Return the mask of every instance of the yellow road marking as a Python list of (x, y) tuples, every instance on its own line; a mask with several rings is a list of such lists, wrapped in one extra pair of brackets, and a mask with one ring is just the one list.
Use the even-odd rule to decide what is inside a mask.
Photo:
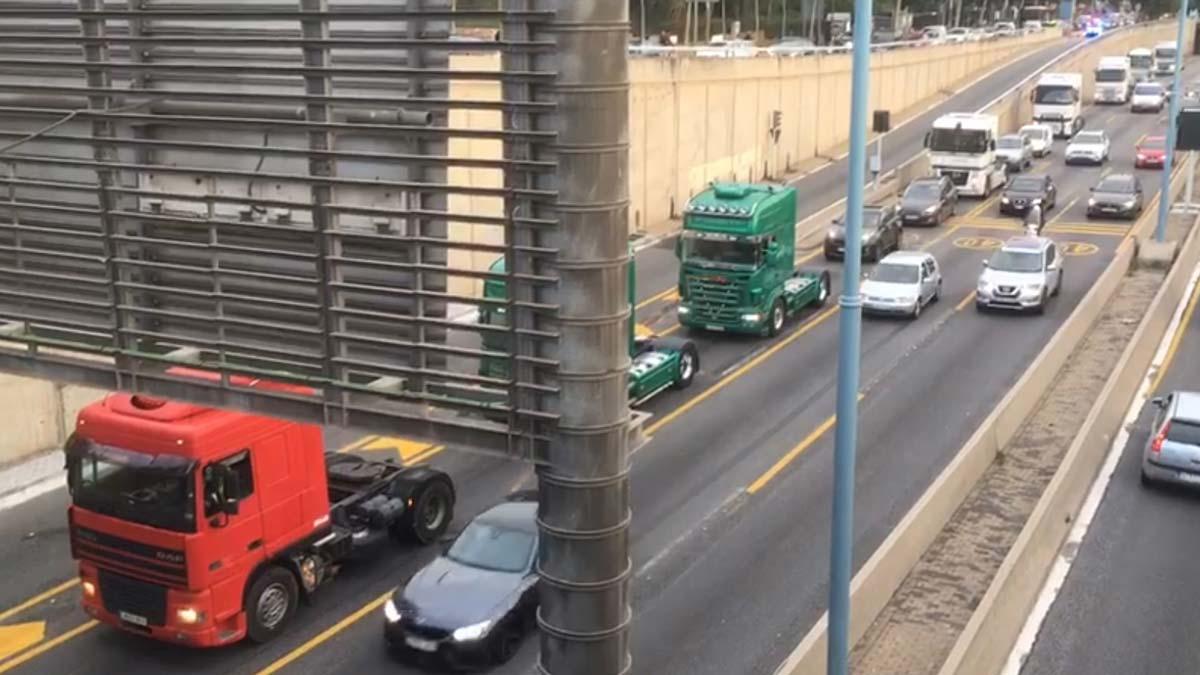
[(445, 449), (445, 445), (437, 445), (429, 448), (424, 452), (408, 459), (404, 464), (413, 465), (428, 461), (433, 457), (441, 453)]
[[(836, 415), (832, 415), (825, 420), (772, 466), (745, 489), (750, 494), (754, 494), (759, 491), (834, 426), (836, 422)], [(861, 391), (856, 398), (861, 402), (865, 396)]]
[(63, 634), (18, 655), (14, 658), (0, 665), (0, 674), (6, 673), (69, 640), (94, 628), (99, 625), (97, 621), (91, 620)]
[(414, 457), (427, 451), (433, 444), (416, 441), (400, 437), (378, 437), (360, 448), (361, 450), (372, 451), (394, 450), (402, 461), (407, 464)]
[(341, 453), (352, 452), (361, 449), (365, 446), (380, 438), (380, 435), (366, 435), (351, 443), (337, 449), (336, 452)]
[(350, 625), (382, 607), (391, 596), (393, 592), (389, 591), (362, 607), (300, 646), (261, 670), (255, 675), (270, 675), (277, 672), (330, 639)]
[(977, 217), (996, 202), (1000, 195), (998, 191), (997, 193), (984, 200), (976, 207), (966, 214), (965, 218), (973, 218)]
[(972, 301), (973, 301), (977, 293), (973, 290), (968, 294), (956, 305), (955, 310), (956, 312), (964, 310), (968, 305)]
[(658, 301), (666, 299), (677, 292), (676, 288), (672, 287), (660, 292), (653, 296), (642, 301), (635, 306), (635, 309), (641, 309)]
[(649, 337), (655, 334), (655, 331), (648, 326), (640, 322), (635, 324), (635, 335), (638, 337)]
[(678, 331), (682, 327), (680, 323), (676, 323), (661, 331), (656, 334), (659, 336), (668, 336)]
[(37, 595), (11, 608), (0, 613), (0, 621), (4, 621), (11, 617), (21, 613), (45, 601), (79, 585), (79, 579), (75, 578), (64, 582)]
[(1175, 333), (1172, 338), (1169, 348), (1161, 366), (1155, 374), (1150, 390), (1152, 394), (1156, 393), (1172, 362), (1185, 334), (1188, 330), (1200, 295), (1200, 282), (1192, 289), (1194, 290)]
[(8, 626), (0, 626), (0, 662), (42, 641), (45, 637), (46, 622), (38, 621)]

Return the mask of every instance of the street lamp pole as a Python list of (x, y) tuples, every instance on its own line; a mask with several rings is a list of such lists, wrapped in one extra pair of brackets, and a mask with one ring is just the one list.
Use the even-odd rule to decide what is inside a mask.
[(1166, 150), (1162, 174), (1155, 234), (1155, 240), (1161, 243), (1165, 239), (1167, 223), (1171, 206), (1170, 187), (1177, 134), (1177, 126), (1179, 107), (1179, 102), (1183, 95), (1181, 83), (1182, 55), (1184, 50), (1188, 0), (1180, 0), (1177, 21), (1177, 34), (1172, 89), (1168, 109), (1169, 109), (1167, 125)]
[(834, 486), (832, 510), (829, 605), (828, 675), (849, 675), (849, 640), (850, 586), (852, 566), (854, 470), (856, 447), (858, 389), (860, 377), (861, 300), (860, 293), (861, 247), (867, 143), (867, 111), (869, 100), (869, 80), (870, 40), (872, 29), (872, 0), (855, 0), (854, 13), (851, 110), (843, 291), (840, 300), (837, 399), (834, 463)]

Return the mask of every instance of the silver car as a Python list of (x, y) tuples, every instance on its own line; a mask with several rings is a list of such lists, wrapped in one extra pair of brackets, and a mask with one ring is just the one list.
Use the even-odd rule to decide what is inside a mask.
[(1141, 482), (1147, 486), (1161, 482), (1165, 483), (1200, 484), (1200, 393), (1184, 391), (1175, 391), (1166, 396), (1152, 399), (1156, 411), (1150, 437), (1143, 451), (1141, 467)]
[(997, 139), (995, 153), (997, 157), (1002, 159), (1006, 162), (1009, 172), (1019, 172), (1032, 166), (1034, 152), (1031, 137), (1021, 134), (1007, 134)]
[(1106, 132), (1099, 130), (1085, 130), (1078, 133), (1069, 141), (1064, 153), (1066, 164), (1084, 163), (1101, 164), (1109, 160), (1110, 141)]
[(1037, 236), (1024, 236), (1010, 239), (989, 260), (984, 262), (984, 269), (979, 279), (976, 292), (976, 307), (980, 312), (990, 309), (1031, 310), (1039, 314), (1044, 312), (1050, 298), (1059, 294), (1063, 280), (1062, 257), (1054, 242), (1048, 238)]
[(864, 313), (903, 315), (915, 319), (919, 316), (924, 306), (940, 299), (942, 283), (941, 270), (935, 258), (928, 253), (916, 251), (896, 251), (883, 258), (875, 267), (870, 277), (863, 282), (861, 289)]

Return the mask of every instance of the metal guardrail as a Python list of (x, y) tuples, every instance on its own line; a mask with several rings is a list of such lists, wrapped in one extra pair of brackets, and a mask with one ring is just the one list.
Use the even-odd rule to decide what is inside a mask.
[[(718, 44), (685, 46), (671, 45), (633, 44), (628, 47), (630, 57), (688, 58), (742, 58), (793, 57), (850, 53), (850, 42), (842, 45), (804, 46), (771, 45), (765, 46)], [(875, 43), (870, 46), (872, 52), (948, 45), (984, 43), (1023, 37), (1034, 33), (1019, 31), (1011, 35), (988, 35), (977, 38), (955, 39), (923, 39)]]
[[(146, 392), (322, 423), (337, 423), (509, 455), (535, 457), (557, 429), (557, 301), (538, 290), (556, 286), (555, 216), (535, 206), (555, 204), (558, 189), (534, 184), (559, 168), (549, 154), (557, 105), (540, 94), (557, 76), (547, 60), (500, 72), (460, 67), (450, 57), (463, 51), (534, 55), (552, 53), (556, 43), (537, 28), (552, 21), (555, 10), (455, 11), (448, 0), (370, 1), (327, 0), (207, 2), (172, 0), (38, 0), (0, 4), (0, 370), (99, 387)], [(484, 305), (490, 301), (451, 290), (455, 279), (502, 278), (513, 291), (508, 315), (531, 317), (522, 329), (454, 324), (447, 316), (448, 303)], [(455, 39), (451, 24), (465, 20), (504, 22), (532, 37), (485, 41)], [(543, 123), (485, 131), (456, 123), (460, 110), (536, 117)], [(461, 139), (483, 139), (532, 149), (522, 158), (479, 159), (455, 149)], [(499, 100), (455, 94), (451, 88), (473, 82), (523, 85)], [(488, 357), (519, 364), (511, 381), (482, 377), (474, 364)], [(238, 375), (310, 386), (313, 395), (249, 388)], [(466, 258), (478, 253), (509, 257), (508, 274), (480, 273)], [(450, 237), (452, 223), (471, 223), (496, 233), (487, 244)], [(511, 333), (512, 354), (478, 346), (482, 331)], [(507, 200), (509, 217), (480, 216), (471, 199)], [(212, 381), (173, 375), (180, 362), (219, 373)], [(489, 171), (496, 181), (469, 180), (462, 169)]]

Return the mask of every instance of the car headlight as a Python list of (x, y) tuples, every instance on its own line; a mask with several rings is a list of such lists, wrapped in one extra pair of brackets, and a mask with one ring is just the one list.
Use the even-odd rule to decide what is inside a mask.
[(1125, 208), (1132, 208), (1136, 205), (1136, 200), (1132, 198), (1131, 198), (1127, 200), (1123, 204)]
[(977, 286), (977, 291), (982, 292), (988, 292), (990, 287), (989, 283), (983, 279), (979, 279)]
[(827, 239), (837, 239), (840, 233), (835, 229), (832, 228), (827, 231), (826, 236)]
[(395, 604), (394, 600), (389, 598), (384, 605), (384, 613), (386, 620), (390, 623), (398, 623), (402, 618), (402, 614)]
[(906, 304), (911, 304), (917, 302), (917, 296), (904, 296), (900, 298), (901, 303)]
[(1096, 200), (1093, 198), (1089, 198), (1088, 202), (1088, 206), (1091, 207), (1096, 205)]
[(760, 322), (762, 318), (761, 314), (757, 313), (746, 313), (741, 317), (744, 322), (751, 323), (755, 323)]
[(490, 619), (481, 622), (460, 628), (452, 632), (452, 640), (459, 642), (478, 640), (485, 636), (493, 623)]
[(1138, 153), (1136, 156), (1139, 161), (1145, 161), (1146, 157), (1143, 153)]
[(936, 212), (938, 208), (938, 204), (934, 204), (924, 209), (923, 213), (928, 215)]
[(861, 236), (861, 241), (865, 243), (871, 241), (875, 236), (876, 232), (864, 232)]
[(183, 607), (176, 610), (176, 618), (179, 623), (187, 625), (193, 625), (203, 622), (204, 618), (204, 613), (192, 607)]
[(1006, 196), (1002, 196), (1000, 202), (1006, 204), (1010, 203), (1010, 199)]
[(1031, 292), (1040, 292), (1042, 289), (1042, 284), (1040, 282), (1036, 283), (1024, 284), (1024, 289)]

